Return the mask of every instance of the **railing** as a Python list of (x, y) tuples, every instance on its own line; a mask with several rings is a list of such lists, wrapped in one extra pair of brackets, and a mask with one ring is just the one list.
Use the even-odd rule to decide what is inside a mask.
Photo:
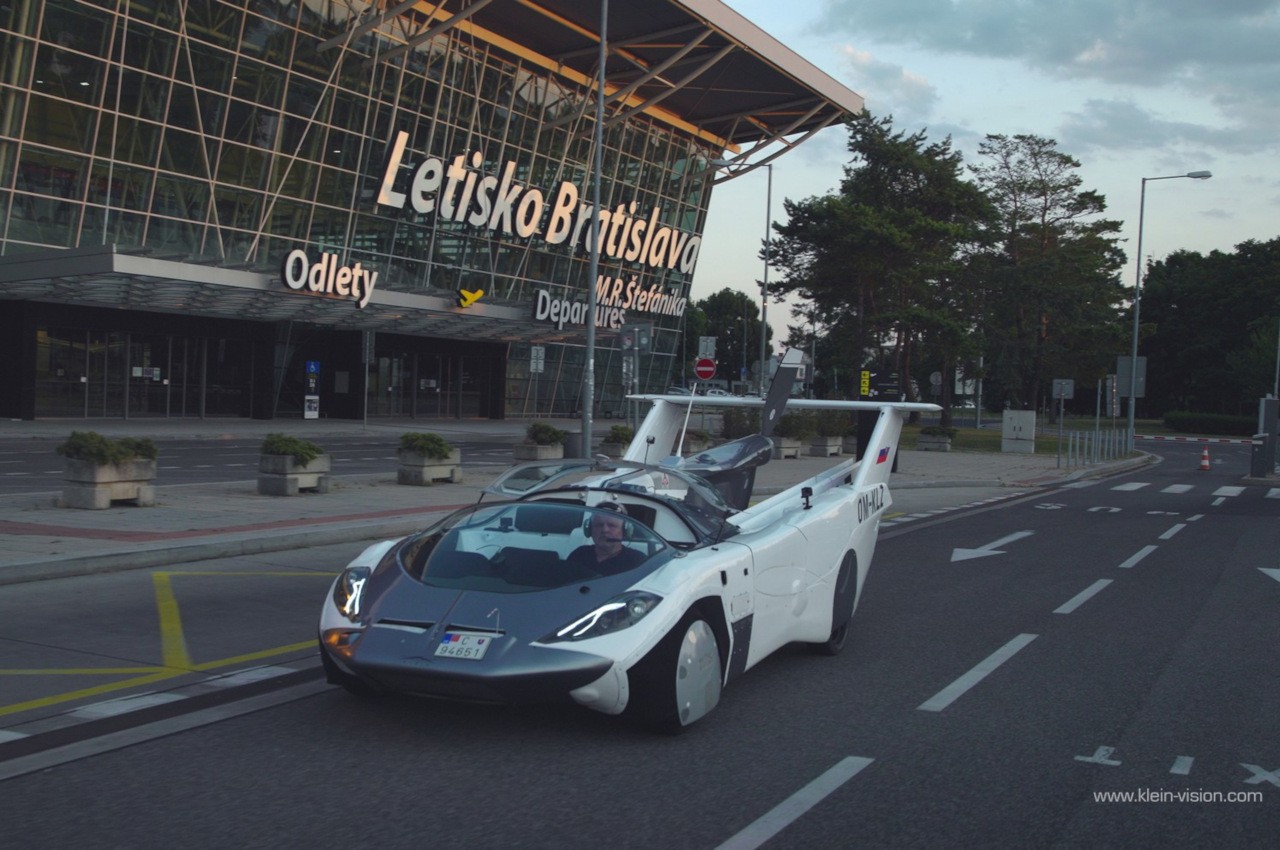
[(1130, 452), (1128, 429), (1105, 429), (1107, 430), (1071, 431), (1062, 433), (1062, 442), (1059, 447), (1059, 466), (1064, 465), (1068, 468), (1089, 466), (1094, 464), (1108, 462), (1125, 456)]

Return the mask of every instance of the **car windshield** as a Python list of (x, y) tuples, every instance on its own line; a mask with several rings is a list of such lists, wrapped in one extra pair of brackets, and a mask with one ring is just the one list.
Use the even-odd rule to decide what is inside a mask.
[(398, 558), (406, 572), (429, 586), (504, 593), (518, 593), (551, 589), (641, 568), (668, 547), (659, 537), (641, 523), (618, 511), (542, 501), (534, 503), (484, 504), (455, 513), (436, 526), (406, 540), (399, 549)]

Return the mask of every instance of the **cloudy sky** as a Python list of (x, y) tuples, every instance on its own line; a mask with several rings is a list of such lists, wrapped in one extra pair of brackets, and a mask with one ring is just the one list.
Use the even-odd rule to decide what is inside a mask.
[[(724, 0), (729, 5), (835, 79), (863, 96), (873, 116), (893, 115), (896, 130), (925, 130), (931, 140), (950, 135), (967, 162), (978, 162), (977, 147), (985, 135), (1026, 133), (1056, 139), (1059, 150), (1080, 160), (1083, 186), (1106, 196), (1109, 217), (1124, 221), (1122, 233), (1130, 260), (1123, 281), (1131, 286), (1142, 178), (1211, 170), (1213, 179), (1147, 182), (1143, 253), (1158, 260), (1179, 249), (1229, 252), (1244, 239), (1267, 241), (1280, 235), (1280, 0), (763, 0)], [(764, 235), (766, 177), (764, 168), (715, 189), (692, 294), (699, 299), (727, 286), (755, 294), (763, 270), (757, 254)], [(772, 217), (782, 219), (782, 198), (797, 200), (834, 191), (849, 160), (844, 129), (832, 127), (774, 163)], [(770, 305), (770, 324), (782, 339), (790, 311)]]

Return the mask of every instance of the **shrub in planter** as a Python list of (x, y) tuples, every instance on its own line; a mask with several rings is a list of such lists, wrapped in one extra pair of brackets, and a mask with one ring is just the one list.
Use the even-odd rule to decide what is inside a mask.
[(278, 433), (269, 433), (264, 440), (260, 451), (262, 455), (291, 457), (298, 466), (306, 466), (325, 453), (322, 447), (313, 442), (300, 438)]
[(921, 429), (916, 441), (916, 449), (924, 451), (949, 451), (952, 439), (958, 431), (954, 428), (937, 426), (926, 426)]
[(266, 436), (260, 450), (258, 492), (265, 495), (297, 495), (300, 490), (313, 489), (321, 493), (329, 492), (330, 459), (319, 445), (308, 440), (279, 433), (271, 433)]
[(95, 432), (73, 432), (55, 451), (66, 459), (62, 504), (68, 507), (88, 509), (106, 509), (115, 501), (133, 501), (141, 507), (155, 504), (154, 488), (151, 484), (156, 472), (157, 446), (148, 438), (128, 437), (114, 441)]
[(526, 434), (528, 442), (537, 445), (563, 445), (568, 433), (548, 423), (539, 421), (532, 421), (528, 427)]
[(56, 448), (56, 453), (68, 459), (84, 461), (98, 465), (111, 465), (137, 459), (154, 461), (158, 455), (158, 449), (150, 438), (125, 437), (115, 441), (95, 432), (83, 432), (73, 431), (66, 441)]
[(634, 436), (634, 430), (629, 426), (620, 424), (611, 426), (607, 435), (602, 442), (601, 451), (609, 457), (622, 457), (630, 445)]
[(784, 414), (778, 421), (773, 432), (775, 436), (789, 440), (804, 441), (810, 438), (816, 431), (813, 417), (809, 414), (796, 412)]
[(438, 480), (446, 480), (456, 483), (462, 483), (461, 452), (439, 435), (427, 432), (410, 432), (402, 435), (397, 453), (399, 460), (397, 471), (397, 483), (406, 485), (427, 486)]
[(722, 414), (722, 436), (728, 441), (760, 432), (760, 415), (759, 411), (734, 408), (725, 408)]
[(611, 425), (607, 439), (608, 442), (622, 443), (629, 445), (634, 437), (634, 429), (626, 425)]
[(455, 448), (438, 434), (426, 432), (411, 432), (400, 435), (399, 453), (416, 454), (431, 460), (448, 460)]
[(513, 446), (513, 454), (516, 460), (542, 460), (564, 457), (564, 442), (568, 436), (567, 432), (548, 423), (539, 421), (532, 421), (526, 430), (526, 440)]

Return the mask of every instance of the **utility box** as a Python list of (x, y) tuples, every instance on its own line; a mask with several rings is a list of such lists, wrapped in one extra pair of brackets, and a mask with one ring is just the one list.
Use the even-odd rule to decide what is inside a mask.
[(1002, 452), (1035, 453), (1035, 443), (1036, 415), (1035, 411), (1021, 411), (1007, 410), (1003, 412), (1002, 433)]

